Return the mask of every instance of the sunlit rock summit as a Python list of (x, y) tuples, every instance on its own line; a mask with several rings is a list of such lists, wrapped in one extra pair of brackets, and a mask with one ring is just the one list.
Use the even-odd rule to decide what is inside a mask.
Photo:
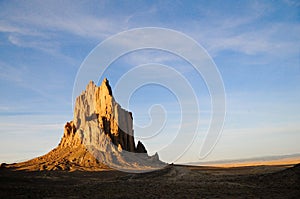
[(74, 111), (74, 117), (72, 121), (66, 123), (64, 130), (64, 134), (58, 146), (47, 154), (43, 156), (21, 163), (14, 164), (9, 166), (17, 169), (34, 170), (99, 170), (111, 168), (129, 171), (140, 171), (156, 169), (166, 165), (158, 159), (158, 155), (148, 156), (145, 146), (139, 141), (137, 145), (135, 144), (133, 126), (133, 120), (132, 113), (125, 110), (116, 102), (112, 94), (111, 88), (107, 79), (104, 79), (101, 86), (97, 87), (92, 81), (87, 85), (86, 90), (81, 93), (76, 99)]
[[(77, 128), (77, 134), (80, 138), (80, 140), (83, 140), (85, 145), (92, 145), (106, 147), (106, 146), (101, 145), (105, 138), (100, 136), (108, 136), (111, 140), (114, 145), (118, 146), (119, 149), (123, 149), (129, 152), (137, 152), (134, 141), (133, 132), (133, 122), (132, 113), (125, 110), (121, 108), (119, 104), (115, 102), (114, 98), (113, 98), (111, 89), (107, 79), (104, 79), (101, 86), (97, 87), (93, 82), (90, 82), (87, 87), (85, 92), (80, 95), (76, 100), (74, 114), (74, 118), (73, 123), (69, 125), (71, 127), (69, 132), (75, 131), (73, 130), (73, 127)], [(146, 149), (145, 151), (139, 151), (142, 153), (147, 153)], [(69, 134), (67, 130), (67, 132), (66, 138)], [(98, 138), (99, 132), (101, 132), (99, 137)], [(102, 148), (104, 151), (106, 150)]]

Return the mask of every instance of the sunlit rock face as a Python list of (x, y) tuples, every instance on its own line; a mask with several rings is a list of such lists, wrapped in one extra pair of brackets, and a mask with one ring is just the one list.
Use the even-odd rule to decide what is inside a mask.
[(83, 91), (81, 95), (76, 98), (73, 121), (66, 124), (64, 136), (61, 141), (60, 146), (73, 146), (82, 145), (101, 163), (114, 168), (127, 170), (130, 169), (148, 169), (160, 167), (164, 164), (159, 159), (157, 154), (151, 157), (147, 156), (147, 151), (144, 145), (139, 141), (136, 147), (134, 139), (133, 122), (132, 113), (125, 110), (116, 102), (112, 94), (111, 88), (107, 79), (104, 79), (101, 85), (98, 88), (92, 81), (88, 84), (85, 91)]
[[(74, 126), (78, 129), (78, 133), (80, 137), (85, 145), (92, 145), (96, 146), (101, 145), (102, 139), (101, 134), (107, 135), (115, 146), (119, 146), (120, 144), (121, 149), (130, 152), (136, 152), (137, 148), (136, 150), (133, 134), (133, 122), (132, 113), (122, 109), (120, 105), (114, 100), (110, 86), (108, 80), (106, 78), (98, 88), (93, 82), (89, 83), (86, 89), (76, 100), (74, 114)], [(138, 150), (141, 152), (146, 153), (146, 150), (142, 151)]]
[(161, 168), (167, 164), (160, 161), (157, 153), (152, 156), (148, 156), (146, 148), (140, 141), (135, 146), (132, 113), (125, 110), (116, 102), (112, 94), (111, 88), (107, 79), (104, 79), (101, 85), (98, 88), (91, 80), (85, 89), (76, 99), (74, 111), (74, 116), (73, 120), (65, 124), (63, 136), (58, 146), (47, 154), (43, 156), (24, 162), (12, 165), (15, 169), (34, 170), (100, 170), (110, 168), (133, 172), (139, 172), (148, 171)]

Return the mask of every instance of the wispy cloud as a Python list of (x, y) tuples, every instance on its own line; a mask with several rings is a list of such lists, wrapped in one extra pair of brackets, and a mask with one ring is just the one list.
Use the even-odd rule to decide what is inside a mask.
[(0, 62), (0, 79), (8, 81), (11, 81), (18, 84), (23, 82), (23, 76), (24, 74), (27, 70), (27, 68), (23, 66), (23, 67), (16, 68), (1, 61)]
[(299, 7), (300, 6), (300, 2), (296, 0), (284, 0), (285, 4), (286, 3), (290, 6), (295, 6)]
[(19, 123), (1, 123), (1, 132), (6, 132), (6, 134), (8, 133), (17, 132), (18, 134), (22, 133), (26, 133), (30, 132), (34, 133), (35, 132), (42, 132), (46, 129), (49, 130), (53, 130), (62, 131), (64, 125), (63, 123), (59, 124), (37, 124)]
[(46, 35), (55, 37), (57, 32), (62, 31), (70, 34), (82, 36), (84, 38), (92, 38), (101, 39), (123, 29), (128, 19), (121, 17), (122, 21), (118, 18), (112, 18), (111, 15), (101, 17), (94, 15), (88, 13), (88, 10), (75, 4), (71, 5), (66, 2), (62, 3), (63, 4), (67, 3), (69, 8), (65, 10), (64, 6), (59, 3), (49, 2), (42, 3), (38, 2), (28, 2), (19, 7), (10, 7), (8, 6), (6, 11), (2, 13), (3, 19), (2, 23), (0, 23), (0, 32), (16, 33), (23, 35)]
[[(229, 100), (228, 118), (227, 135), (235, 135), (243, 141), (242, 136), (253, 139), (253, 144), (257, 137), (263, 138), (273, 131), (276, 136), (285, 130), (294, 135), (285, 137), (287, 142), (295, 137), (295, 132), (299, 130), (294, 121), (298, 120), (299, 115), (296, 111), (299, 106), (297, 88), (299, 77), (289, 66), (299, 67), (300, 30), (298, 12), (299, 2), (292, 0), (285, 0), (276, 2), (246, 1), (242, 3), (231, 1), (222, 4), (213, 2), (197, 3), (164, 2), (152, 3), (144, 2), (112, 3), (108, 1), (95, 2), (91, 5), (85, 2), (61, 1), (33, 1), (23, 2), (15, 1), (0, 1), (0, 29), (1, 43), (0, 80), (3, 81), (0, 110), (4, 119), (1, 124), (3, 132), (15, 132), (15, 136), (21, 129), (38, 133), (46, 128), (57, 132), (59, 127), (53, 122), (56, 118), (49, 118), (49, 123), (38, 123), (38, 117), (32, 118), (33, 123), (19, 122), (31, 116), (30, 111), (35, 113), (42, 109), (43, 113), (48, 113), (53, 110), (44, 104), (54, 103), (57, 111), (65, 108), (71, 95), (72, 85), (76, 72), (82, 60), (94, 46), (115, 33), (137, 27), (152, 26), (158, 26), (174, 29), (185, 33), (193, 38), (205, 47), (212, 56), (222, 64), (229, 60), (233, 60), (221, 67)], [(201, 111), (210, 109), (209, 100), (205, 99), (203, 106), (202, 92), (206, 87), (199, 84), (195, 71), (191, 70), (172, 54), (158, 52), (143, 52), (128, 54), (122, 60), (134, 66), (154, 62), (170, 65), (177, 63), (174, 68), (186, 76), (194, 88), (198, 90), (197, 96), (202, 106)], [(185, 49), (184, 42), (170, 43), (175, 40), (169, 34), (150, 42), (163, 44), (181, 51), (185, 50), (194, 58), (200, 58), (191, 48)], [(174, 81), (174, 74), (157, 70), (153, 72), (141, 71), (140, 76), (131, 78), (144, 80), (153, 77), (165, 79), (176, 85), (180, 81)], [(130, 42), (120, 41), (119, 47), (130, 47), (142, 41), (137, 40), (140, 35), (132, 35)], [(112, 75), (117, 82), (119, 75), (125, 74), (129, 67), (119, 67)], [(284, 69), (276, 71), (277, 64), (281, 59)], [(209, 116), (205, 116), (200, 125), (207, 126)], [(260, 80), (252, 79), (252, 73), (260, 73)], [(187, 129), (195, 123), (186, 122), (183, 126)], [(242, 91), (246, 91), (249, 95), (234, 95)], [(144, 97), (152, 99), (153, 94), (145, 93)], [(254, 70), (252, 66), (260, 66), (259, 72)], [(280, 88), (283, 92), (279, 95), (274, 95)], [(225, 67), (229, 65), (238, 66), (240, 70), (236, 71), (237, 67)], [(222, 146), (234, 144), (232, 140)], [(156, 93), (158, 99), (164, 96)], [(254, 154), (251, 149), (245, 153)], [(178, 89), (185, 90), (180, 84)], [(16, 120), (8, 121), (12, 117)], [(244, 149), (240, 145), (237, 149)], [(275, 71), (276, 75), (269, 73)], [(68, 119), (63, 118), (62, 123)], [(144, 106), (143, 100), (140, 106)], [(108, 48), (105, 52), (110, 52)], [(285, 74), (280, 73), (285, 70)]]
[[(100, 41), (114, 34), (132, 27), (136, 27), (143, 23), (143, 21), (138, 20), (139, 24), (132, 19), (137, 19), (142, 15), (149, 13), (157, 13), (161, 10), (154, 5), (147, 10), (137, 11), (131, 14), (120, 14), (119, 16), (105, 15), (95, 15), (89, 14), (87, 9), (74, 5), (65, 11), (59, 6), (49, 5), (45, 5), (35, 2), (37, 9), (31, 8), (27, 4), (27, 12), (16, 9), (6, 11), (7, 13), (11, 12), (11, 15), (5, 15), (5, 22), (0, 23), (0, 31), (10, 33), (9, 37), (9, 41), (13, 44), (25, 47), (45, 49), (51, 49), (56, 48), (60, 45), (54, 39), (57, 37), (56, 32), (61, 31), (71, 35), (76, 35), (84, 39), (91, 39)], [(269, 23), (253, 27), (253, 23), (256, 23), (271, 12), (274, 12), (274, 8), (267, 3), (259, 2), (254, 2), (249, 5), (246, 14), (234, 16), (229, 12), (221, 18), (213, 11), (208, 12), (205, 8), (198, 8), (204, 15), (203, 19), (187, 21), (178, 21), (178, 24), (186, 23), (191, 25), (196, 28), (185, 31), (204, 44), (208, 51), (214, 55), (223, 51), (230, 50), (240, 52), (249, 55), (264, 53), (274, 55), (285, 53), (297, 53), (299, 44), (294, 42), (299, 40), (300, 31), (299, 24), (292, 23)], [(30, 38), (26, 39), (26, 36), (35, 36), (35, 38)], [(46, 6), (50, 6), (51, 10), (46, 9)], [(291, 4), (294, 1), (287, 1)], [(44, 39), (46, 35), (49, 39)], [(26, 24), (26, 29), (23, 24)]]
[(59, 43), (54, 41), (40, 40), (39, 41), (37, 37), (34, 38), (22, 35), (18, 35), (12, 34), (8, 36), (8, 40), (13, 44), (19, 47), (33, 48), (47, 52), (53, 52), (55, 48), (59, 47)]
[[(239, 7), (240, 11), (237, 13), (223, 13), (218, 9), (214, 10), (202, 8), (203, 7), (198, 8), (204, 15), (203, 19), (191, 21), (192, 26), (193, 27), (184, 31), (191, 35), (205, 47), (211, 55), (216, 56), (226, 51), (232, 51), (244, 54), (245, 55), (266, 55), (270, 57), (273, 56), (297, 55), (299, 53), (300, 37), (300, 33), (299, 22), (284, 19), (276, 20), (267, 20), (271, 16), (277, 17), (277, 13), (283, 12), (275, 5), (268, 2), (252, 1), (251, 3), (246, 2), (247, 6)], [(294, 18), (292, 12), (290, 18)], [(286, 16), (288, 19), (289, 15)]]
[[(214, 38), (210, 38), (207, 43), (209, 51), (213, 53), (218, 53), (225, 50), (230, 50), (243, 53), (247, 55), (253, 55), (261, 53), (267, 54), (271, 56), (275, 56), (285, 54), (297, 53), (299, 50), (298, 45), (299, 47), (300, 42), (298, 42), (300, 38), (298, 35), (300, 35), (300, 28), (295, 24), (272, 24), (270, 26), (255, 30), (238, 34), (231, 35), (227, 32), (220, 33), (219, 37)], [(291, 35), (284, 35), (288, 29), (290, 34)], [(229, 32), (234, 31), (233, 29)]]
[(126, 62), (127, 62), (133, 65), (137, 65), (149, 63), (161, 63), (159, 64), (174, 62), (179, 62), (180, 60), (180, 58), (175, 55), (170, 54), (166, 52), (154, 50), (150, 51), (152, 50), (145, 51), (138, 51), (128, 54), (124, 57)]

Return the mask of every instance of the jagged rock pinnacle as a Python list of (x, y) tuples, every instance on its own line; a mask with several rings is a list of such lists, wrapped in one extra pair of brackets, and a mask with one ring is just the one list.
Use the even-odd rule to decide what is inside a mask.
[[(117, 103), (112, 95), (112, 91), (108, 80), (105, 78), (100, 86), (98, 87), (91, 81), (88, 85), (85, 91), (77, 98), (75, 103), (74, 118), (74, 122), (75, 126), (79, 131), (81, 138), (88, 144), (92, 144), (97, 145), (96, 140), (86, 140), (85, 137), (87, 135), (87, 131), (91, 133), (99, 131), (98, 127), (103, 130), (104, 133), (109, 136), (115, 146), (120, 145), (122, 149), (131, 152), (136, 152), (137, 148), (136, 150), (133, 134), (133, 122), (132, 113), (125, 110)], [(93, 120), (98, 121), (99, 125), (95, 125), (86, 124)], [(87, 125), (90, 127), (95, 127), (95, 129), (91, 128), (83, 132), (83, 130)], [(145, 154), (146, 150), (143, 151)]]
[(74, 117), (72, 121), (66, 123), (63, 136), (58, 146), (47, 154), (43, 156), (22, 163), (14, 164), (10, 166), (17, 169), (34, 170), (53, 170), (57, 169), (62, 170), (100, 170), (109, 168), (147, 169), (156, 167), (160, 167), (165, 164), (160, 161), (157, 154), (151, 157), (147, 156), (147, 151), (144, 145), (139, 141), (136, 147), (134, 139), (133, 122), (132, 113), (122, 108), (115, 100), (112, 94), (112, 90), (106, 77), (98, 88), (93, 81), (89, 82), (85, 90), (76, 98), (74, 112)]

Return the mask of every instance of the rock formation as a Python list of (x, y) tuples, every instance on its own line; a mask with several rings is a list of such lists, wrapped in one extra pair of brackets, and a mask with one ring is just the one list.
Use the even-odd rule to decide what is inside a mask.
[[(77, 127), (80, 138), (84, 140), (85, 144), (89, 144), (93, 143), (96, 145), (100, 144), (101, 140), (86, 140), (85, 138), (97, 138), (92, 136), (87, 135), (87, 131), (92, 134), (99, 131), (104, 132), (111, 139), (112, 143), (116, 146), (120, 146), (123, 150), (130, 152), (135, 152), (138, 150), (136, 149), (133, 134), (133, 122), (132, 113), (125, 110), (121, 108), (119, 104), (114, 100), (110, 86), (108, 80), (104, 79), (101, 86), (98, 87), (91, 81), (88, 85), (85, 92), (82, 93), (76, 100), (74, 114), (74, 121), (70, 130), (76, 132), (76, 129), (72, 129)], [(92, 125), (90, 121), (94, 120), (97, 124), (96, 126)], [(143, 146), (138, 149), (145, 149), (145, 147)], [(146, 150), (138, 152), (146, 153)], [(83, 129), (87, 127), (91, 129)]]
[(98, 87), (91, 81), (81, 95), (76, 98), (73, 121), (67, 122), (64, 128), (64, 134), (58, 146), (47, 154), (43, 156), (21, 163), (5, 166), (17, 169), (34, 170), (99, 170), (113, 168), (128, 171), (135, 171), (150, 170), (160, 168), (166, 164), (159, 161), (158, 155), (148, 156), (146, 148), (140, 141), (135, 145), (132, 113), (125, 110), (116, 102), (112, 94), (111, 88), (107, 79), (103, 79), (102, 85)]

